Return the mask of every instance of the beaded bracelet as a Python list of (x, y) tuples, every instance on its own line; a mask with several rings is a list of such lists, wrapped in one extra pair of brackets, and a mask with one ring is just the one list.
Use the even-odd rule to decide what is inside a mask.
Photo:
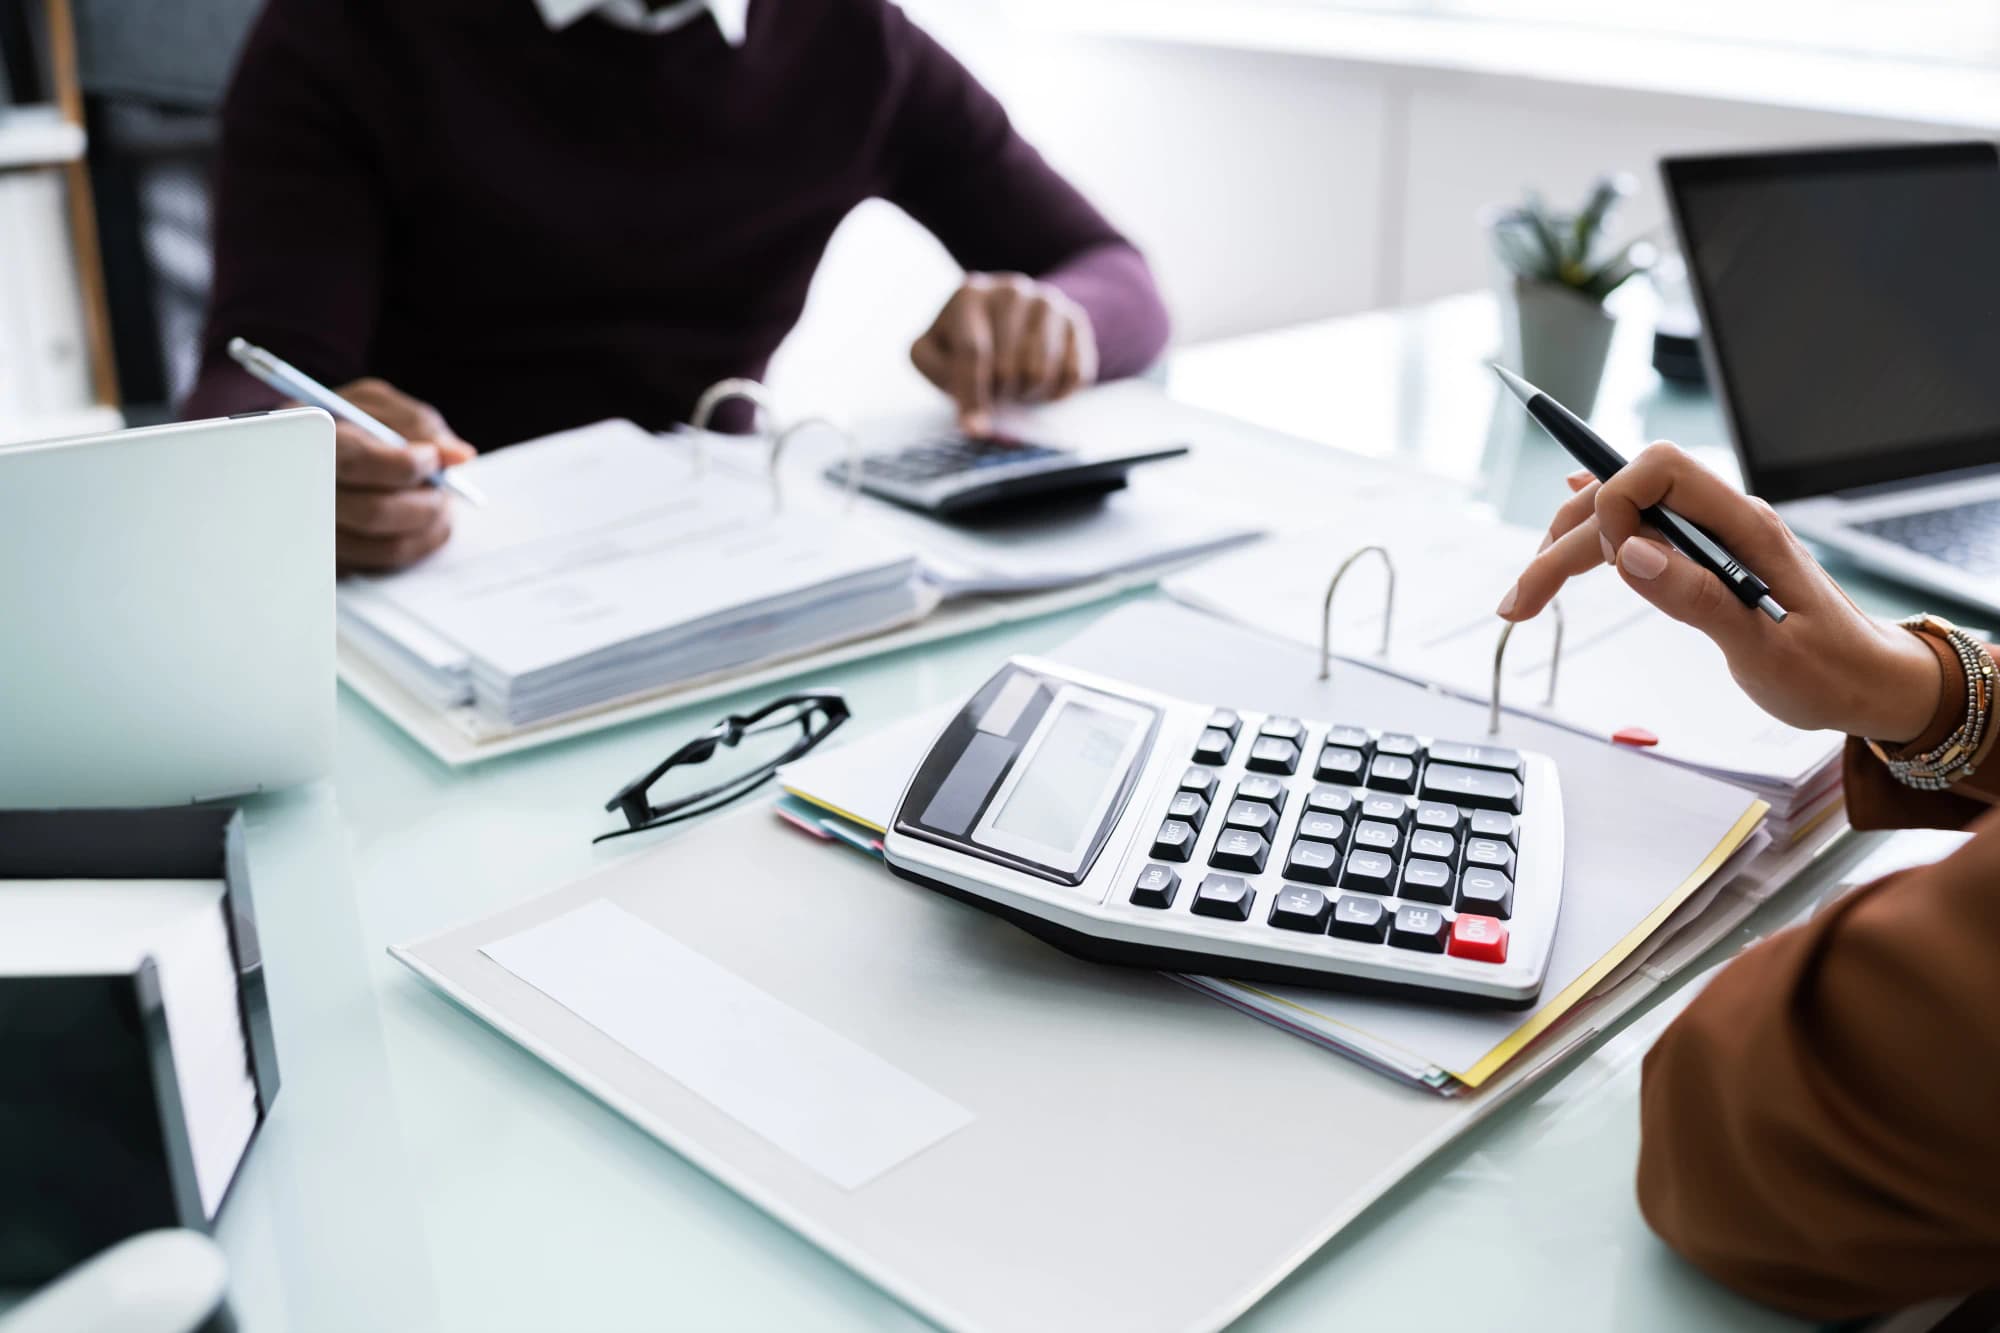
[(1993, 720), (1996, 680), (2000, 675), (1993, 658), (1978, 640), (1939, 616), (1919, 615), (1900, 622), (1905, 628), (1930, 637), (1942, 638), (1956, 653), (1964, 672), (1964, 722), (1939, 745), (1920, 755), (1893, 759), (1875, 742), (1869, 744), (1897, 781), (1916, 790), (1940, 791), (1973, 774)]

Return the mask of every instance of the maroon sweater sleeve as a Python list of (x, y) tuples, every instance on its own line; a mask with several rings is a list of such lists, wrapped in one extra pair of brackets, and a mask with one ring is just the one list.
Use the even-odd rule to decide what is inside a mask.
[(273, 0), (253, 27), (224, 106), (214, 217), (216, 264), (200, 372), (180, 412), (189, 419), (268, 407), (281, 398), (230, 362), (224, 348), (237, 335), (266, 347), (326, 383), (340, 385), (363, 375), (378, 308), (386, 228), (384, 189), (355, 108), (366, 103), (375, 76), (339, 5), (321, 5), (308, 24), (303, 0)]
[(932, 232), (967, 271), (1020, 271), (1057, 285), (1089, 314), (1097, 343), (1101, 380), (1128, 376), (1149, 367), (1165, 346), (1169, 319), (1147, 264), (1135, 248), (1014, 129), (1002, 105), (953, 57), (893, 6), (887, 6), (888, 38), (898, 94), (888, 124), (889, 183), (884, 195)]

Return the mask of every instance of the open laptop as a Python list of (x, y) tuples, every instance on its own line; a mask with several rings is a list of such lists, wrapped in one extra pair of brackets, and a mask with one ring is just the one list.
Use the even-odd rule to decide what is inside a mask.
[(0, 671), (0, 809), (171, 805), (273, 789), (325, 775), (331, 768), (334, 700), (333, 430), (325, 412), (303, 409), (0, 447)]
[(2000, 153), (1992, 142), (1835, 149), (1669, 159), (1661, 169), (1702, 319), (1705, 362), (1727, 417), (1747, 489), (1771, 502), (1795, 530), (1874, 569), (2000, 614)]

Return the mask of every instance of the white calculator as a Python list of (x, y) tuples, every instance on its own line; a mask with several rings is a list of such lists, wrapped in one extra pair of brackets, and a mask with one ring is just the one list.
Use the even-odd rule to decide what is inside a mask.
[(1563, 816), (1557, 769), (1549, 757), (1506, 748), (1291, 717), (1181, 700), (1027, 657), (1005, 664), (937, 736), (902, 796), (884, 845), (894, 871), (991, 912), (1080, 957), (1165, 970), (1318, 986), (1394, 991), (1471, 1004), (1525, 1008), (1542, 990), (1563, 889)]

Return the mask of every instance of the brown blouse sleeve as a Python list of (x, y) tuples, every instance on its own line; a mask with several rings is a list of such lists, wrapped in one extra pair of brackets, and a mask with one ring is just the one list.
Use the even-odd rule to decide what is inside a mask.
[[(1844, 757), (1844, 780), (1848, 818), (1855, 828), (1868, 829), (1921, 827), (1962, 828), (2000, 800), (2000, 750), (1990, 745), (1981, 769), (1945, 792), (1926, 792), (1901, 785), (1861, 738), (1849, 738)], [(1937, 654), (1945, 677), (1939, 708), (1924, 734), (1892, 754), (1899, 756), (1922, 753), (1940, 744), (1963, 723), (1965, 671), (1955, 652), (1939, 638), (1922, 634), (1921, 639)]]
[(1811, 922), (1756, 945), (1721, 972), (1656, 1044), (1644, 1063), (1638, 1201), (1651, 1227), (1698, 1268), (1755, 1299), (1810, 1317), (1840, 1318), (1891, 1310), (1925, 1298), (1969, 1292), (2000, 1281), (2000, 965), (2000, 812), (1978, 821), (1973, 841), (1945, 861), (1878, 881), (1833, 903)]

